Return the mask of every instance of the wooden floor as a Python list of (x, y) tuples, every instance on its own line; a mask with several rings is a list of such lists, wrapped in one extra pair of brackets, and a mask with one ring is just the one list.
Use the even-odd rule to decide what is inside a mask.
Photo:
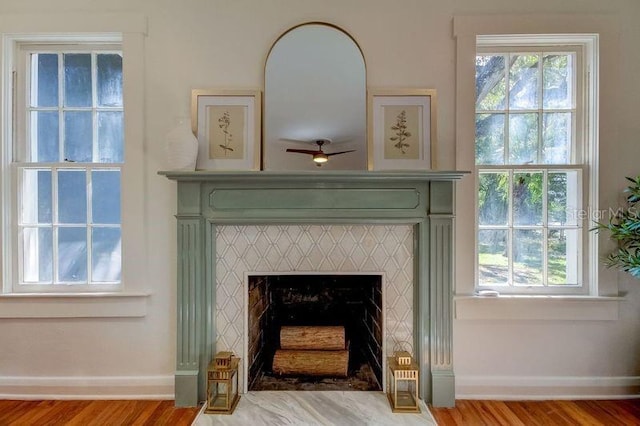
[[(558, 426), (563, 425), (604, 425), (608, 426), (621, 425), (627, 426), (640, 425), (640, 399), (634, 400), (600, 401), (478, 401), (458, 400), (454, 409), (430, 408), (440, 426), (457, 425), (473, 426), (478, 425), (528, 425)], [(0, 426), (91, 425), (104, 426), (139, 425), (159, 425), (182, 426), (190, 425), (197, 415), (199, 408), (175, 408), (173, 401), (22, 401), (0, 400)]]
[(0, 426), (30, 426), (49, 426), (66, 425), (89, 426), (151, 425), (184, 426), (191, 425), (200, 408), (174, 408), (174, 400), (166, 401), (25, 401), (0, 400)]
[(597, 401), (485, 401), (457, 400), (456, 407), (451, 409), (430, 407), (431, 411), (437, 422), (440, 426), (459, 425), (471, 426), (476, 425), (506, 425), (510, 426), (525, 425), (543, 425), (547, 426), (572, 425), (600, 425), (611, 426), (618, 425), (625, 426), (640, 425), (640, 399), (633, 400)]

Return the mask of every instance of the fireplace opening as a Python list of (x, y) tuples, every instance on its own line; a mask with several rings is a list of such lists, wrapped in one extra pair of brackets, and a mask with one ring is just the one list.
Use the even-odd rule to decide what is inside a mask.
[[(248, 277), (247, 390), (352, 390), (373, 391), (382, 390), (383, 330), (382, 275), (256, 275)], [(290, 352), (291, 336), (284, 336), (281, 343), (281, 332), (283, 327), (287, 330), (302, 330), (302, 335), (312, 343), (312, 351), (306, 351), (304, 342), (297, 341), (303, 352)], [(292, 369), (280, 369), (284, 355), (297, 362), (302, 358), (308, 360), (301, 368), (298, 364)], [(327, 372), (327, 365), (334, 363), (345, 363), (345, 368), (328, 368), (329, 371), (340, 370), (347, 374)], [(336, 352), (335, 339), (344, 333), (344, 349)], [(326, 346), (320, 338), (310, 336), (319, 330), (329, 335)], [(274, 357), (277, 353), (279, 357), (274, 370)]]

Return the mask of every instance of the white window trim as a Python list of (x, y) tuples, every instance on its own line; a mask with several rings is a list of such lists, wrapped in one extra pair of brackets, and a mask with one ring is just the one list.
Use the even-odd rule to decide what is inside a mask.
[[(599, 266), (597, 236), (590, 232), (589, 258), (597, 260), (590, 262), (588, 282), (589, 295), (581, 297), (571, 296), (538, 296), (534, 295), (485, 297), (475, 295), (475, 268), (467, 267), (474, 264), (476, 240), (470, 243), (468, 237), (475, 233), (476, 177), (471, 176), (457, 184), (456, 269), (456, 285), (454, 301), (457, 319), (528, 319), (571, 319), (560, 315), (553, 315), (547, 307), (554, 305), (556, 313), (568, 307), (576, 312), (572, 320), (616, 319), (620, 301), (624, 299), (618, 296), (617, 282), (609, 279), (599, 286), (598, 277), (612, 278), (613, 274), (601, 274)], [(584, 36), (597, 34), (593, 41), (596, 53), (603, 40), (607, 46), (614, 42), (617, 32), (615, 21), (609, 17), (596, 15), (584, 16), (576, 15), (569, 18), (549, 15), (477, 15), (477, 16), (454, 16), (453, 34), (456, 39), (456, 163), (458, 169), (474, 170), (475, 164), (475, 103), (469, 101), (469, 93), (475, 93), (475, 74), (476, 36), (494, 34), (551, 34)], [(585, 155), (585, 160), (594, 170), (598, 170), (598, 101), (593, 101), (589, 106), (588, 116), (595, 118), (587, 127), (593, 141)], [(591, 100), (598, 100), (599, 74), (598, 58), (584, 58), (592, 62), (590, 79), (593, 83), (588, 95)], [(598, 173), (590, 173), (589, 212), (596, 212), (599, 206), (598, 197)], [(602, 314), (603, 305), (609, 309), (609, 313)]]
[[(2, 71), (0, 122), (2, 143), (0, 161), (2, 206), (1, 237), (2, 276), (3, 284), (0, 293), (0, 318), (103, 317), (138, 317), (146, 315), (147, 301), (150, 294), (147, 278), (148, 257), (146, 243), (146, 226), (144, 220), (144, 175), (145, 167), (143, 150), (144, 132), (144, 37), (146, 33), (146, 18), (140, 15), (102, 14), (43, 14), (39, 15), (0, 15)], [(122, 170), (123, 191), (122, 196), (122, 234), (128, 237), (123, 243), (122, 254), (123, 262), (121, 291), (94, 293), (79, 292), (65, 293), (12, 293), (13, 273), (8, 256), (11, 251), (12, 238), (7, 238), (7, 231), (11, 226), (11, 205), (7, 201), (14, 197), (15, 185), (11, 182), (10, 169), (13, 136), (12, 121), (12, 97), (10, 91), (13, 86), (12, 62), (6, 59), (14, 57), (16, 43), (27, 42), (47, 43), (80, 41), (94, 42), (121, 41), (124, 59), (123, 66), (123, 95), (125, 99), (125, 165)]]
[(504, 295), (499, 297), (459, 296), (454, 296), (455, 308), (455, 318), (461, 320), (477, 320), (481, 319), (500, 320), (506, 319), (511, 320), (592, 320), (610, 321), (619, 319), (618, 302), (625, 301), (623, 297), (560, 296), (546, 295)]

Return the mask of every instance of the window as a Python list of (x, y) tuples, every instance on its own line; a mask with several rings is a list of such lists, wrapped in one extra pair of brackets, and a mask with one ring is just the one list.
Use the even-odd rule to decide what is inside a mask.
[(477, 38), (476, 71), (476, 115), (475, 158), (477, 178), (477, 289), (492, 289), (504, 293), (586, 293), (590, 289), (585, 283), (589, 274), (590, 238), (586, 224), (593, 170), (589, 166), (594, 136), (589, 127), (589, 113), (590, 97), (588, 71), (592, 54), (580, 40), (562, 40), (531, 36), (488, 36)]
[(124, 158), (123, 91), (123, 58), (120, 46), (107, 44), (39, 45), (24, 43), (17, 48), (15, 139), (13, 162), (16, 183), (14, 220), (16, 224), (14, 239), (14, 291), (74, 291), (109, 290), (117, 288), (121, 282), (121, 170)]
[[(150, 292), (145, 213), (144, 98), (144, 42), (147, 26), (145, 16), (132, 14), (65, 13), (53, 19), (45, 14), (5, 17), (2, 32), (0, 148), (0, 273), (0, 318), (138, 317), (145, 316)], [(82, 70), (65, 81), (65, 55)], [(91, 125), (74, 123), (73, 118), (81, 117), (91, 115)], [(66, 124), (71, 124), (71, 136), (77, 141), (68, 145)], [(67, 92), (76, 83), (76, 89), (91, 86), (71, 95)], [(103, 91), (100, 82), (116, 83)], [(112, 137), (104, 132), (113, 129)], [(55, 140), (53, 147), (47, 140)]]

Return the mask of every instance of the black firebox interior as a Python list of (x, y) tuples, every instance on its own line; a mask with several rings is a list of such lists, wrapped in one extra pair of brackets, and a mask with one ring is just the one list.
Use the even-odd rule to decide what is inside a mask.
[[(266, 275), (249, 277), (247, 298), (249, 306), (248, 325), (248, 390), (382, 390), (382, 277), (378, 275), (304, 275)], [(280, 346), (280, 327), (290, 325), (319, 325), (344, 326), (349, 352), (348, 378), (325, 377), (281, 376), (273, 374), (272, 365), (274, 353)]]

